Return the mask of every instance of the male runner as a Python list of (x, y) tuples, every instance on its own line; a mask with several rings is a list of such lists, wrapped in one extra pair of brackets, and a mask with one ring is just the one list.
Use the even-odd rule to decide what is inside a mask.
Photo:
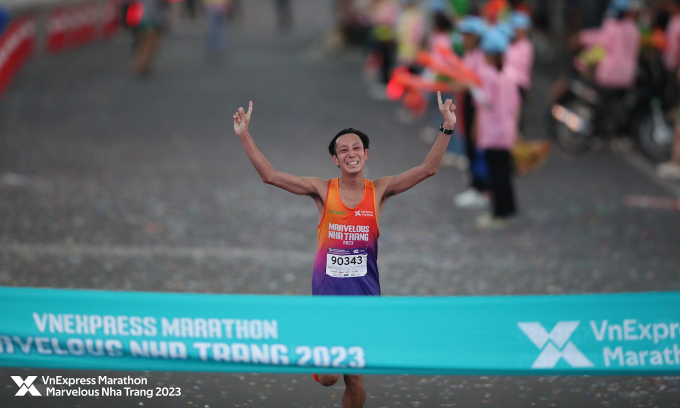
[[(363, 178), (363, 171), (369, 155), (369, 139), (364, 133), (350, 128), (342, 131), (335, 136), (329, 147), (333, 162), (340, 168), (341, 176), (331, 180), (309, 177), (300, 177), (278, 171), (272, 166), (257, 147), (248, 131), (253, 105), (252, 100), (246, 113), (242, 107), (233, 115), (235, 132), (241, 141), (248, 156), (263, 181), (298, 195), (307, 195), (313, 198), (319, 211), (319, 221), (318, 232), (319, 244), (313, 270), (312, 290), (314, 295), (380, 295), (379, 277), (377, 267), (377, 241), (379, 234), (378, 222), (381, 211), (388, 198), (407, 190), (436, 173), (456, 123), (455, 106), (449, 98), (444, 104), (438, 92), (438, 102), (443, 121), (437, 140), (422, 164), (400, 174), (379, 179), (374, 182)], [(346, 388), (343, 398), (343, 408), (364, 407), (365, 393), (362, 375), (343, 375)], [(340, 374), (328, 375), (314, 375), (323, 386), (332, 386), (340, 379)]]

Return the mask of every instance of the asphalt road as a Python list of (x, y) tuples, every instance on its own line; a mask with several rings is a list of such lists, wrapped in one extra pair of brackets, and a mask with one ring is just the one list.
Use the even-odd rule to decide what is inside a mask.
[[(229, 52), (217, 61), (206, 55), (201, 22), (180, 21), (164, 39), (153, 77), (140, 79), (130, 74), (130, 41), (124, 34), (114, 41), (33, 60), (16, 79), (0, 102), (0, 285), (91, 289), (214, 293), (309, 294), (317, 218), (314, 202), (261, 183), (232, 130), (231, 115), (240, 106), (255, 101), (250, 133), (276, 169), (303, 176), (334, 177), (338, 174), (325, 148), (337, 130), (352, 126), (371, 135), (371, 153), (366, 173), (369, 179), (398, 173), (420, 163), (430, 148), (417, 137), (424, 123), (403, 125), (394, 120), (396, 103), (371, 100), (361, 76), (362, 53), (352, 51), (332, 56), (321, 53), (320, 36), (331, 24), (330, 1), (295, 1), (296, 26), (289, 34), (278, 33), (270, 0), (245, 1), (245, 19), (229, 28)], [(466, 187), (464, 172), (443, 167), (436, 176), (388, 202), (381, 217), (380, 266), (384, 296), (446, 296), (592, 293), (680, 290), (680, 216), (671, 210), (625, 206), (626, 196), (673, 197), (675, 186), (658, 181), (647, 170), (651, 165), (633, 152), (618, 153), (606, 148), (574, 157), (555, 148), (543, 169), (516, 180), (520, 214), (509, 229), (497, 232), (476, 231), (474, 221), (480, 210), (459, 210), (452, 205), (452, 196)], [(548, 377), (370, 376), (366, 378), (367, 407), (478, 407), (672, 407), (680, 405), (680, 377)], [(123, 407), (136, 406), (257, 407), (262, 406), (339, 407), (343, 386), (322, 388), (307, 375), (218, 374), (170, 372), (114, 373), (148, 377), (150, 386), (182, 386), (182, 397), (154, 397), (17, 399), (10, 375), (99, 375), (65, 370), (0, 369), (0, 405), (10, 407)], [(540, 102), (551, 81), (551, 73), (538, 67), (528, 117), (528, 139), (547, 137), (540, 116)]]

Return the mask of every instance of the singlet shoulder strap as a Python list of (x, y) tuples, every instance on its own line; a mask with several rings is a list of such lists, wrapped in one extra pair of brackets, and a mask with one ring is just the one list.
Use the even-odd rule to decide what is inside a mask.
[(338, 198), (339, 196), (339, 178), (329, 179), (328, 190), (325, 205), (326, 206), (328, 205), (328, 201), (331, 200), (335, 200), (337, 196)]
[(318, 225), (317, 224), (317, 229), (322, 226), (326, 216), (329, 199), (335, 195), (334, 191), (337, 191), (338, 179), (329, 179), (328, 183), (326, 195), (324, 202), (323, 216), (322, 215)]

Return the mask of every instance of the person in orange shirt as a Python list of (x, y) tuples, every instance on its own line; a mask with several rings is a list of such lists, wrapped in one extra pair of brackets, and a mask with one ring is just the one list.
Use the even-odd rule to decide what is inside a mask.
[[(340, 131), (331, 141), (329, 149), (333, 162), (340, 170), (340, 177), (329, 180), (311, 177), (299, 177), (276, 170), (257, 147), (248, 131), (253, 105), (252, 100), (246, 113), (242, 107), (233, 115), (235, 132), (239, 138), (250, 160), (264, 183), (273, 185), (295, 194), (308, 196), (313, 199), (319, 212), (318, 247), (313, 269), (312, 286), (312, 295), (345, 295), (380, 296), (380, 287), (377, 260), (377, 240), (380, 234), (378, 224), (381, 212), (388, 198), (406, 191), (437, 172), (456, 122), (455, 107), (450, 98), (443, 102), (438, 92), (438, 102), (443, 121), (438, 137), (423, 163), (398, 175), (384, 177), (373, 181), (363, 178), (364, 167), (369, 156), (369, 138), (362, 132), (351, 128)], [(343, 375), (346, 387), (343, 399), (343, 407), (364, 407), (365, 393), (362, 375)], [(313, 375), (323, 386), (332, 386), (339, 380), (341, 375)]]

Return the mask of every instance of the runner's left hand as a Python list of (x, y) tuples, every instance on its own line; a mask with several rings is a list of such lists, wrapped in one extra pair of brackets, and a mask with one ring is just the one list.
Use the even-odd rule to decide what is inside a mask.
[(453, 129), (456, 123), (456, 119), (455, 110), (456, 107), (453, 103), (452, 99), (447, 99), (443, 103), (441, 97), (441, 92), (437, 91), (437, 98), (440, 112), (444, 120), (444, 128)]

